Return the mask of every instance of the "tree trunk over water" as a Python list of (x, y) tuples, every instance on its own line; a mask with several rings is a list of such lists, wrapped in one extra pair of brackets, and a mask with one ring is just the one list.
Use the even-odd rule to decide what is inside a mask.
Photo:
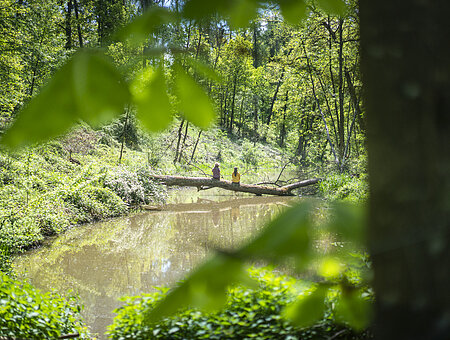
[(239, 192), (245, 192), (260, 195), (264, 195), (293, 196), (292, 190), (302, 187), (318, 183), (321, 180), (317, 178), (302, 181), (277, 188), (248, 184), (233, 185), (231, 181), (223, 180), (217, 180), (205, 177), (190, 177), (174, 176), (152, 175), (151, 178), (154, 179), (159, 180), (168, 186), (184, 186), (197, 187), (199, 190), (203, 188), (219, 187), (228, 190)]

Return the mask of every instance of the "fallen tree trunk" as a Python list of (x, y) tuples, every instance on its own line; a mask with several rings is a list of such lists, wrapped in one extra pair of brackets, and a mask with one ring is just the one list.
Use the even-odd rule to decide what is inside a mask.
[(200, 190), (206, 187), (218, 187), (237, 192), (245, 192), (260, 195), (294, 196), (291, 191), (294, 189), (318, 183), (321, 180), (316, 178), (303, 181), (276, 188), (264, 186), (247, 184), (234, 185), (231, 181), (223, 180), (217, 180), (205, 177), (191, 177), (173, 176), (151, 175), (151, 178), (158, 180), (168, 186), (185, 186), (196, 187)]

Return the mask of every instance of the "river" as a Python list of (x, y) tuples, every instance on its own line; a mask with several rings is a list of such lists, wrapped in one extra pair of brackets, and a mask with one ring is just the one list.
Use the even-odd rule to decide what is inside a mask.
[(121, 305), (119, 298), (126, 295), (134, 295), (154, 291), (154, 286), (171, 285), (184, 277), (186, 273), (211, 254), (217, 248), (227, 249), (235, 247), (254, 234), (268, 221), (288, 206), (292, 197), (256, 197), (252, 195), (229, 193), (219, 189), (212, 189), (200, 192), (190, 189), (172, 191), (165, 210), (139, 213), (128, 216), (76, 227), (49, 241), (38, 249), (32, 250), (15, 260), (15, 270), (19, 275), (30, 280), (35, 286), (43, 291), (54, 290), (59, 293), (66, 294), (71, 291), (79, 296), (80, 301), (84, 306), (82, 313), (91, 331), (102, 339), (107, 326), (111, 324), (114, 316), (113, 310)]

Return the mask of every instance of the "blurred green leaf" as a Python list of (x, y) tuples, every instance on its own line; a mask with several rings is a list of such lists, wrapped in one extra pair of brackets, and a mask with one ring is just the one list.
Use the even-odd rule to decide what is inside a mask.
[(138, 44), (150, 38), (152, 33), (159, 27), (164, 24), (176, 21), (177, 17), (175, 13), (171, 11), (166, 8), (157, 6), (152, 6), (143, 14), (139, 16), (129, 24), (122, 28), (118, 33), (118, 38), (122, 40), (128, 40), (134, 44)]
[(160, 67), (155, 70), (148, 68), (142, 71), (141, 74), (136, 77), (131, 86), (131, 92), (133, 96), (133, 100), (138, 110), (137, 117), (149, 131), (157, 131), (165, 129), (172, 120), (172, 110), (168, 95), (167, 94), (166, 82), (163, 69)]
[(297, 24), (306, 17), (306, 3), (302, 0), (280, 0), (279, 2), (283, 17), (291, 24)]
[(330, 231), (338, 235), (342, 235), (346, 241), (356, 242), (358, 244), (363, 245), (366, 240), (366, 230), (367, 220), (365, 208), (356, 205), (343, 203), (334, 203), (331, 210), (332, 212), (329, 222), (326, 226)]
[(255, 0), (242, 0), (240, 1), (236, 1), (233, 6), (230, 6), (228, 11), (230, 18), (230, 23), (232, 27), (237, 28), (242, 28), (248, 26), (249, 22), (256, 17), (257, 3)]
[(327, 13), (330, 14), (341, 15), (345, 14), (346, 8), (345, 2), (342, 0), (317, 0), (318, 5)]
[(233, 6), (236, 0), (217, 0), (213, 1), (209, 0), (187, 0), (184, 6), (183, 11), (183, 16), (193, 19), (204, 19), (204, 18), (218, 13), (222, 14), (226, 11), (229, 6)]
[(222, 81), (221, 76), (212, 68), (207, 64), (199, 60), (190, 57), (186, 57), (185, 60), (186, 64), (193, 68), (193, 69), (201, 75), (211, 80), (218, 82)]
[(200, 128), (208, 128), (215, 118), (215, 112), (210, 99), (204, 91), (190, 75), (186, 73), (180, 65), (176, 64), (174, 68), (176, 74), (175, 77), (176, 87), (179, 100), (179, 107), (184, 117)]
[(94, 125), (104, 123), (123, 111), (124, 106), (129, 99), (128, 87), (123, 83), (120, 75), (113, 65), (103, 55), (90, 51), (80, 51), (75, 54), (53, 77), (41, 91), (19, 114), (13, 125), (4, 135), (1, 142), (10, 147), (24, 146), (37, 142), (44, 141), (62, 134), (80, 119)]
[(284, 212), (268, 224), (268, 226), (251, 242), (242, 248), (239, 252), (242, 256), (263, 258), (271, 260), (282, 260), (288, 257), (295, 257), (298, 268), (302, 268), (308, 263), (311, 253), (311, 249), (310, 234), (309, 230), (312, 226), (312, 222), (310, 217), (312, 205), (312, 201), (302, 202)]
[(349, 292), (344, 292), (340, 294), (338, 300), (336, 304), (336, 319), (340, 322), (347, 323), (356, 330), (362, 330), (366, 328), (369, 324), (372, 318), (372, 306), (370, 300), (362, 297), (360, 290), (353, 290)]
[(326, 258), (323, 258), (319, 265), (318, 269), (318, 273), (322, 276), (326, 278), (335, 278), (339, 276), (345, 267), (337, 259), (329, 257), (324, 257)]
[(199, 308), (207, 310), (215, 310), (221, 307), (225, 304), (227, 296), (227, 287), (234, 283), (252, 284), (252, 281), (244, 269), (242, 261), (238, 259), (222, 255), (217, 255), (196, 269), (187, 279), (174, 289), (145, 316), (145, 322), (151, 323), (174, 314), (179, 310), (185, 308)]
[(325, 303), (326, 295), (327, 297), (328, 288), (324, 286), (318, 286), (313, 292), (307, 295), (303, 295), (298, 298), (294, 303), (286, 307), (284, 311), (284, 316), (293, 323), (297, 326), (302, 327), (306, 327), (311, 325), (323, 317), (326, 308)]

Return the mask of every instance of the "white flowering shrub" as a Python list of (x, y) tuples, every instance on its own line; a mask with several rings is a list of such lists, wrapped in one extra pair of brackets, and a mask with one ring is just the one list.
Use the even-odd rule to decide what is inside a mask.
[(130, 206), (142, 204), (147, 204), (151, 202), (160, 202), (165, 200), (165, 192), (161, 186), (151, 181), (149, 177), (149, 173), (147, 169), (141, 168), (136, 171), (132, 171), (122, 167), (115, 167), (113, 173), (107, 176), (104, 183), (105, 187), (109, 188), (126, 202)]

